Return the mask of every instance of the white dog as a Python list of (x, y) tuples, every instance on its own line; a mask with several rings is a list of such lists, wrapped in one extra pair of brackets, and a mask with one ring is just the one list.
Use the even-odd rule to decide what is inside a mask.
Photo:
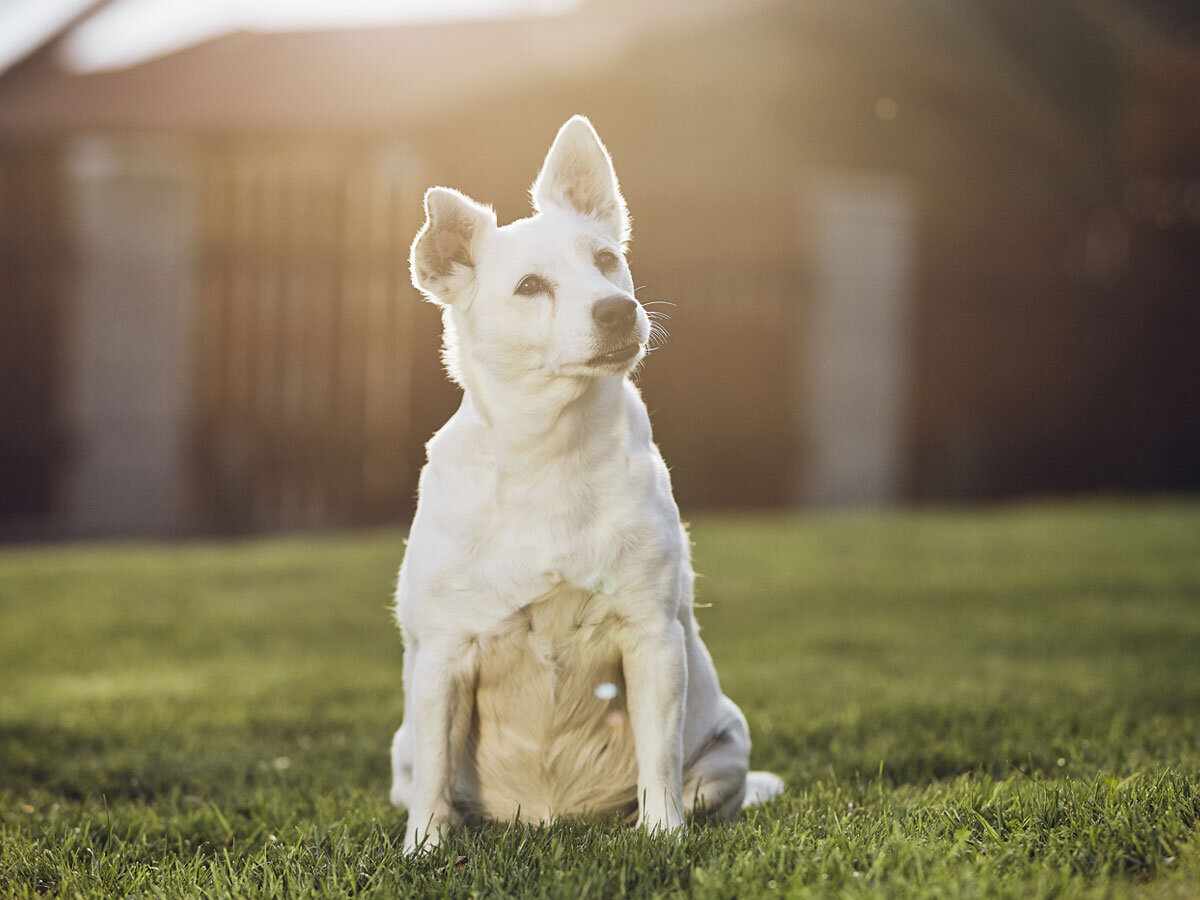
[(531, 192), (537, 214), (498, 228), (494, 211), (449, 188), (434, 187), (425, 194), (426, 221), (411, 247), (413, 284), (443, 310), (446, 365), (464, 393), (460, 408), (429, 442), (417, 509), (398, 583), (395, 611), (404, 637), (404, 720), (392, 743), (393, 803), (409, 808), (404, 848), (430, 846), (464, 816), (545, 821), (572, 813), (635, 813), (646, 830), (677, 830), (695, 805), (730, 817), (743, 805), (768, 799), (783, 789), (776, 775), (748, 772), (749, 738), (744, 716), (721, 692), (714, 666), (693, 620), (689, 545), (643, 403), (628, 375), (644, 356), (650, 329), (623, 255), (630, 223), (608, 153), (586, 119), (574, 116), (558, 133)]

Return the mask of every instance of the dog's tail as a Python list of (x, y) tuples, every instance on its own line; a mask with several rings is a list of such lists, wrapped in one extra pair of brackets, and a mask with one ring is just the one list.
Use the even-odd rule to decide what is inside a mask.
[(780, 794), (784, 789), (784, 783), (782, 779), (772, 773), (763, 771), (750, 771), (746, 777), (746, 789), (742, 805), (743, 809), (758, 804), (766, 803)]

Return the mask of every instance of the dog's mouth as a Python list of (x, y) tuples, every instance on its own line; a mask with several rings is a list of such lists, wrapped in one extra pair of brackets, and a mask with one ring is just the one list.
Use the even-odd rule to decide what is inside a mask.
[(632, 360), (640, 351), (641, 345), (635, 342), (630, 344), (598, 355), (588, 360), (588, 366), (600, 366), (618, 364)]

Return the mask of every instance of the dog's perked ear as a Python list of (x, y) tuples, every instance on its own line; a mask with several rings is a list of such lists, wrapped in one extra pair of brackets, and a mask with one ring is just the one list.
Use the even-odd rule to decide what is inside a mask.
[(413, 284), (430, 299), (440, 304), (449, 304), (473, 278), (479, 241), (487, 229), (497, 227), (495, 213), (490, 208), (477, 203), (458, 191), (443, 187), (432, 187), (426, 192), (424, 200), (426, 220), (413, 241), (410, 256), (410, 267)]
[(551, 205), (570, 209), (597, 220), (611, 237), (622, 244), (628, 240), (630, 231), (629, 217), (609, 154), (588, 119), (577, 114), (567, 121), (558, 132), (531, 191), (534, 208), (541, 212)]

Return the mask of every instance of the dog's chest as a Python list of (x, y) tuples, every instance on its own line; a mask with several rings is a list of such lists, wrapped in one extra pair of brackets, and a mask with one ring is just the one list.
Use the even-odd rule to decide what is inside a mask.
[(615, 645), (616, 629), (623, 623), (613, 599), (565, 582), (559, 582), (544, 596), (523, 606), (488, 631), (477, 636), (479, 666), (501, 674), (518, 670), (556, 675), (563, 675), (597, 657), (606, 657), (616, 653)]
[(546, 820), (565, 813), (622, 811), (636, 800), (636, 767), (625, 707), (625, 688), (616, 638), (623, 624), (620, 614), (601, 597), (563, 583), (541, 599), (520, 609), (491, 632), (478, 638), (475, 710), (460, 779), (460, 801), (491, 817), (510, 818), (518, 812), (525, 820)]
[[(473, 523), (441, 546), (443, 555), (432, 573), (438, 580), (435, 593), (455, 597), (454, 620), (446, 624), (455, 631), (463, 627), (494, 636), (525, 635), (533, 651), (551, 653), (565, 642), (579, 641), (578, 626), (589, 625), (583, 633), (592, 634), (596, 610), (612, 601), (604, 595), (620, 593), (619, 602), (633, 618), (644, 618), (645, 607), (670, 600), (663, 588), (670, 580), (673, 567), (664, 560), (665, 550), (681, 543), (677, 533), (632, 503), (592, 506), (584, 513), (552, 499), (536, 510), (487, 509), (477, 517), (463, 517)], [(430, 563), (417, 559), (417, 564), (430, 570)]]

